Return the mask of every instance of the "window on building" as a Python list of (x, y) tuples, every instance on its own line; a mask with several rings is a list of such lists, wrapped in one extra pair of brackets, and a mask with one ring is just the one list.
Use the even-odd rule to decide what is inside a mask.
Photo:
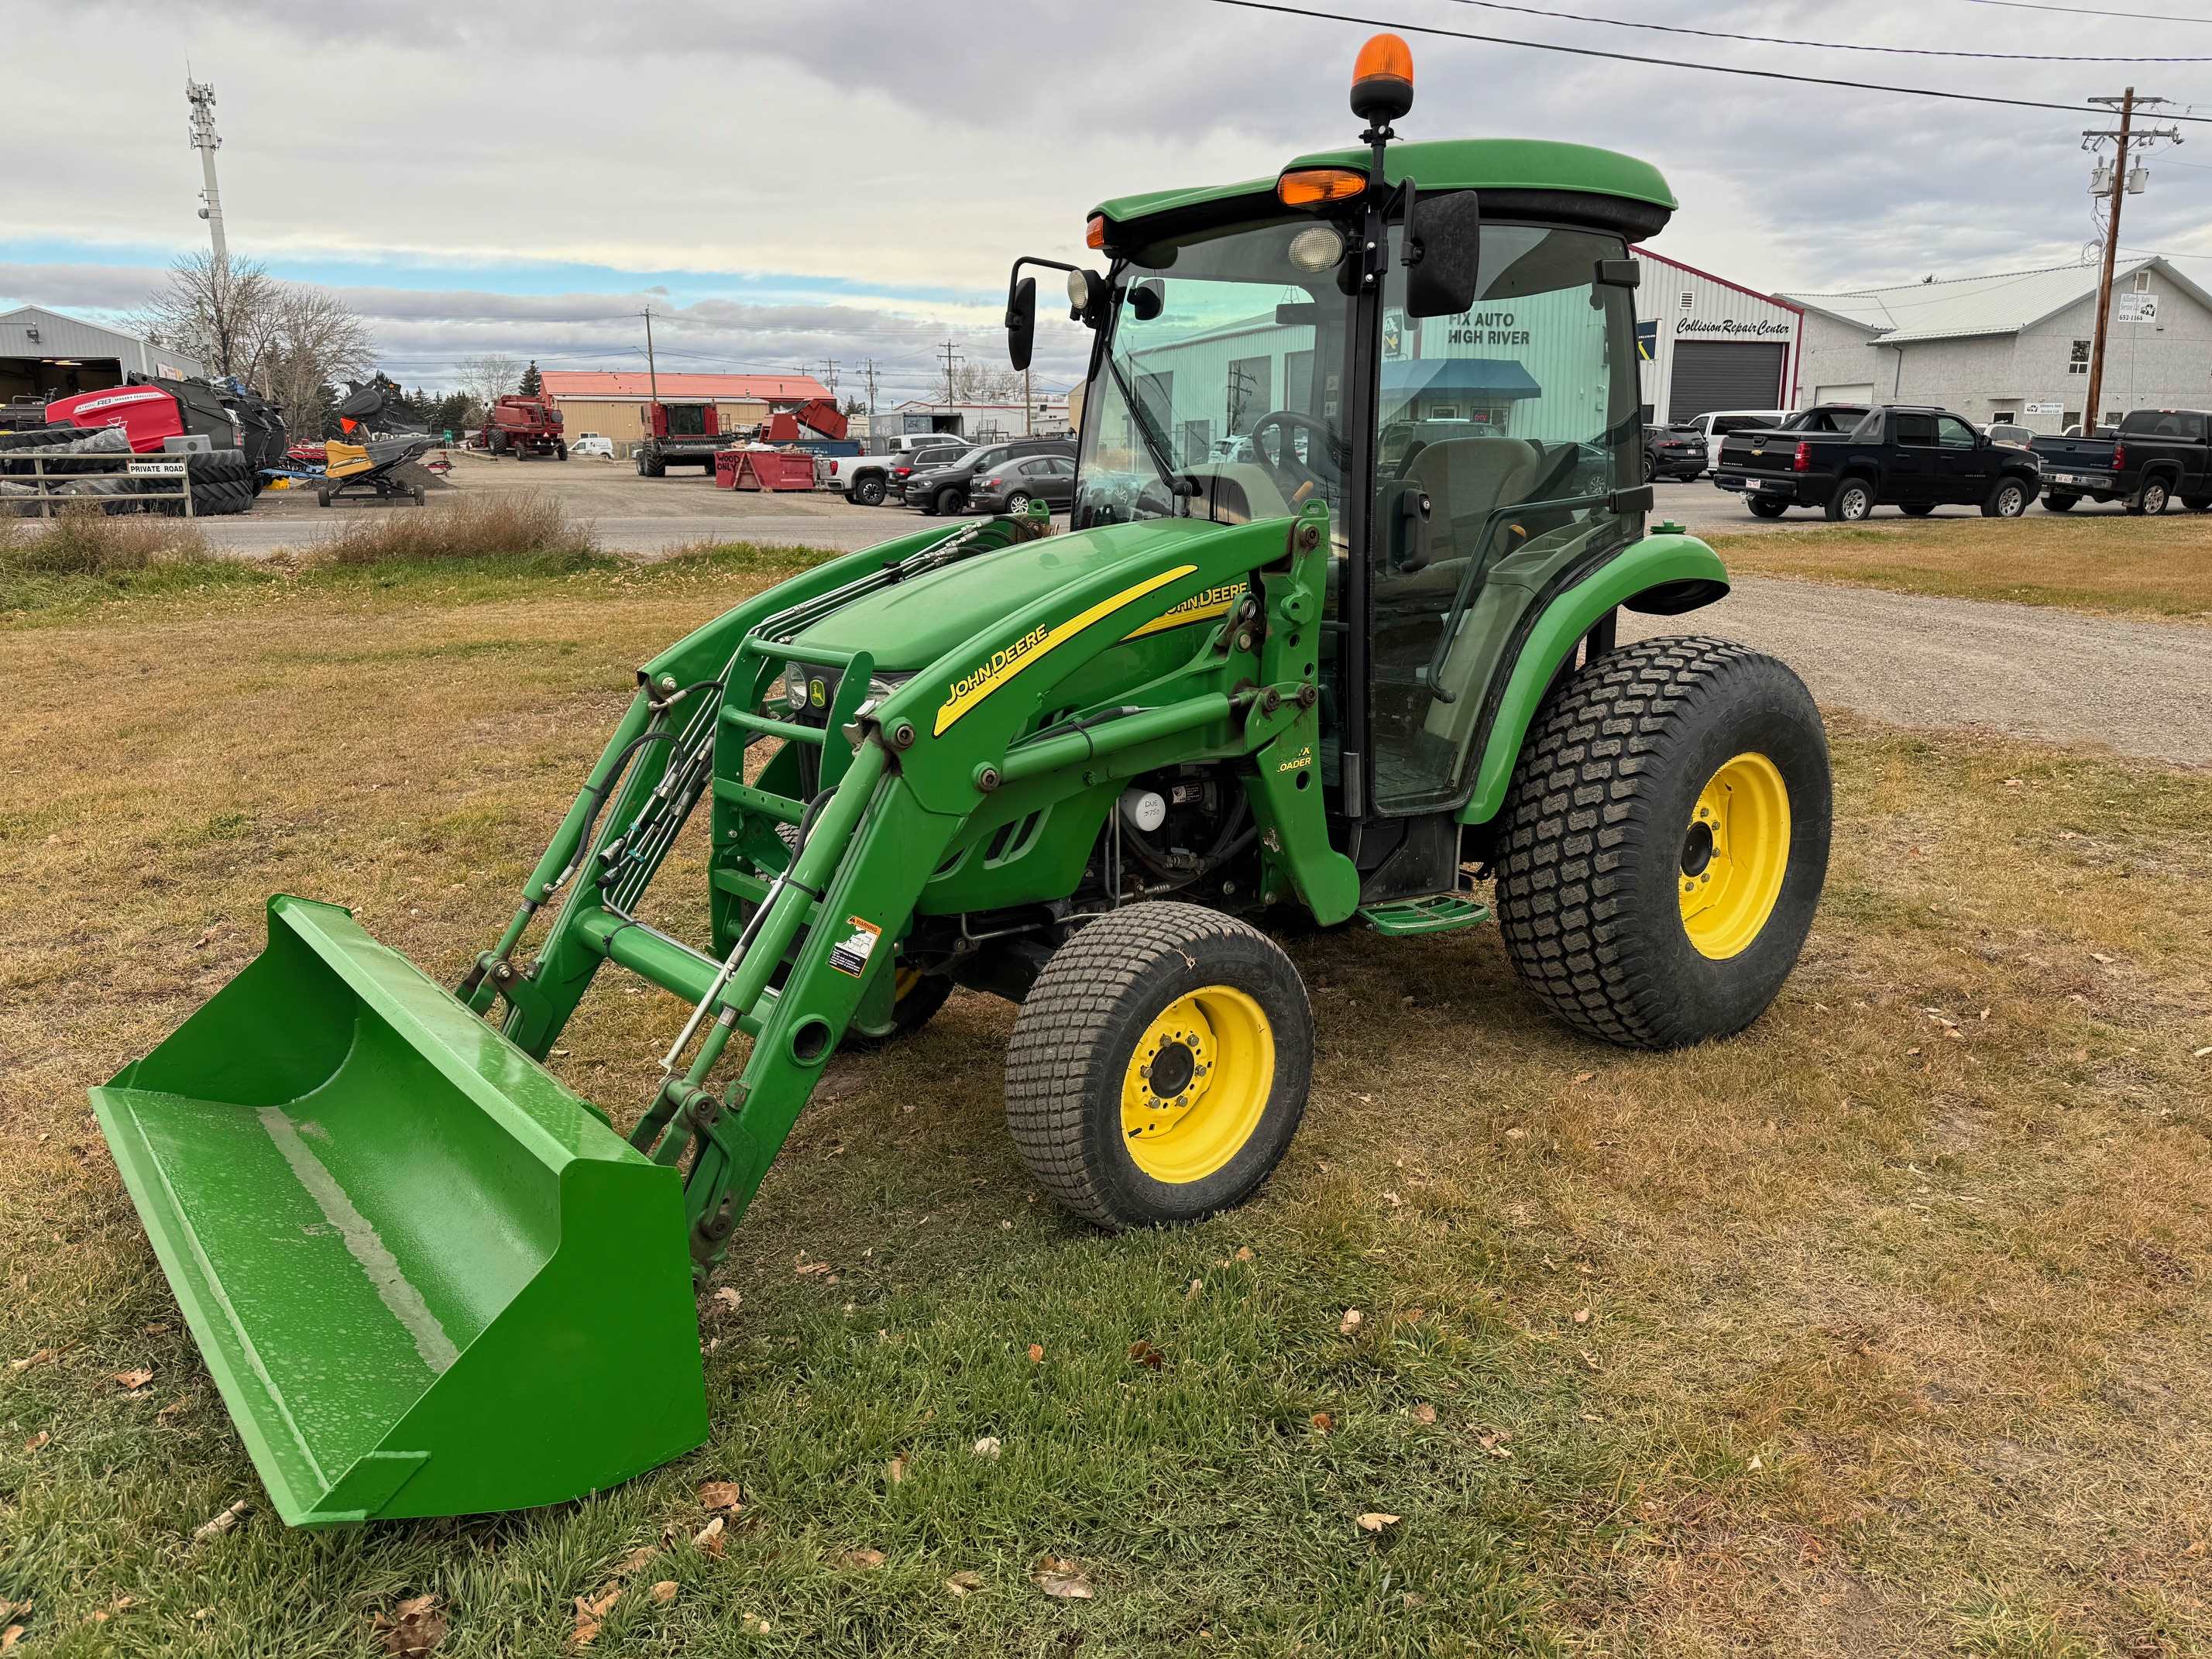
[(2138, 270), (2133, 274), (2132, 283), (2133, 291), (2139, 293), (2147, 293), (2150, 291), (2150, 271), (2147, 269)]
[(2087, 374), (2093, 341), (2084, 338), (2076, 338), (2071, 343), (2068, 371), (2071, 374)]

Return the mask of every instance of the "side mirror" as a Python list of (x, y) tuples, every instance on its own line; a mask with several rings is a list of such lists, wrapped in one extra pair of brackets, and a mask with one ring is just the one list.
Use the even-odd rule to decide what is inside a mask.
[(1479, 283), (1481, 219), (1479, 194), (1471, 189), (1418, 198), (1407, 232), (1407, 309), (1410, 317), (1423, 318), (1455, 314), (1468, 310), (1475, 300)]
[(1024, 276), (1015, 283), (1011, 289), (1005, 317), (1011, 366), (1017, 371), (1027, 369), (1032, 356), (1036, 313), (1036, 287), (1034, 276)]

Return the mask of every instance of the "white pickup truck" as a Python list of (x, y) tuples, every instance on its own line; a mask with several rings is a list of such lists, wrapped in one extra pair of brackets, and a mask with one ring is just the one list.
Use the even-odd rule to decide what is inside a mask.
[(869, 506), (880, 505), (888, 493), (889, 469), (905, 459), (899, 455), (865, 455), (817, 457), (816, 478), (817, 489), (835, 489), (856, 504)]

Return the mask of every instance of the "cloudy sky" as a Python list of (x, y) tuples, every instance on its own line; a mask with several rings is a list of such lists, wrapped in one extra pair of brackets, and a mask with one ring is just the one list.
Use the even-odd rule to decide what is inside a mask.
[[(492, 349), (569, 368), (642, 367), (641, 310), (652, 306), (663, 368), (818, 372), (834, 357), (845, 394), (872, 357), (883, 404), (925, 392), (947, 338), (965, 359), (999, 364), (1004, 271), (1018, 252), (1073, 258), (1088, 207), (1120, 192), (1271, 173), (1298, 150), (1353, 138), (1344, 88), (1363, 28), (1188, 0), (666, 0), (635, 7), (609, 0), (350, 0), (345, 4), (77, 0), (8, 8), (12, 155), (0, 223), (0, 299), (95, 312), (137, 305), (174, 255), (204, 246), (183, 93), (185, 64), (217, 89), (222, 187), (232, 252), (341, 290), (372, 326), (386, 371), (409, 385), (451, 385), (455, 359)], [(1285, 0), (1286, 4), (1492, 37), (1479, 41), (1413, 33), (1419, 95), (1405, 137), (1534, 136), (1593, 142), (1656, 161), (1682, 204), (1657, 250), (1754, 288), (1810, 290), (2072, 262), (2093, 231), (2080, 116), (1703, 74), (1684, 65), (1711, 63), (2070, 104), (2131, 84), (2212, 116), (2212, 64), (2000, 62), (1744, 44), (1519, 14), (1458, 0)], [(1711, 30), (1969, 52), (2212, 57), (2212, 6), (2201, 0), (2103, 0), (2166, 23), (1970, 0), (1539, 0), (1551, 9)], [(2212, 125), (2183, 126), (2191, 141), (2153, 158), (2150, 191), (2128, 201), (2122, 246), (2192, 257), (2181, 268), (2212, 277)], [(1079, 342), (1058, 325), (1039, 340), (1040, 380), (1058, 387), (1080, 371)], [(1665, 60), (1652, 67), (1517, 49), (1496, 38), (1584, 46)]]

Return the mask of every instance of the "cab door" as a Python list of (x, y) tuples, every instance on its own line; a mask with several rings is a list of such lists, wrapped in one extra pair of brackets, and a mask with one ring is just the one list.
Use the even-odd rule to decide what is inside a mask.
[(1972, 426), (1956, 416), (1940, 415), (1936, 417), (1937, 501), (1946, 504), (1978, 505), (1987, 498), (1996, 474), (1998, 453), (1994, 446), (1985, 443)]
[(1941, 461), (1935, 417), (1923, 412), (1897, 411), (1892, 417), (1892, 441), (1884, 457), (1886, 475), (1882, 499), (1899, 505), (1929, 504), (1948, 499), (1938, 486)]

